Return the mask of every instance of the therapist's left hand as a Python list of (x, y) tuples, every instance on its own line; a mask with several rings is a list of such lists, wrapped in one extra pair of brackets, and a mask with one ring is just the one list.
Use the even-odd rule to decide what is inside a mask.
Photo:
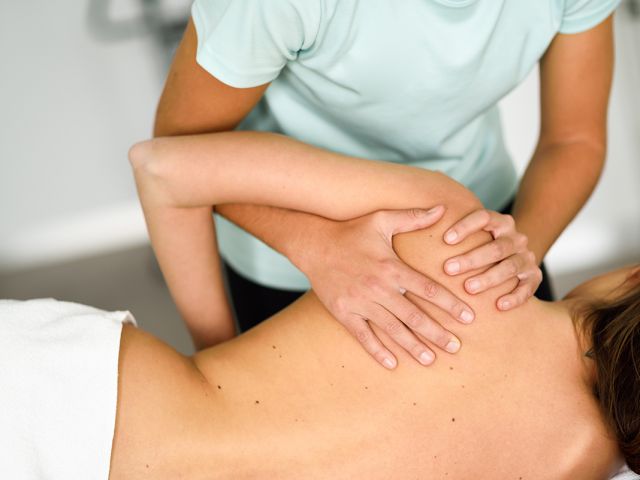
[(476, 294), (516, 277), (519, 281), (515, 289), (497, 300), (497, 307), (501, 310), (509, 310), (522, 304), (533, 295), (542, 280), (542, 273), (537, 263), (535, 254), (527, 248), (528, 240), (526, 235), (518, 232), (512, 216), (485, 209), (479, 209), (464, 217), (445, 232), (444, 241), (449, 244), (458, 244), (471, 234), (480, 231), (486, 231), (492, 234), (494, 240), (464, 254), (449, 259), (445, 262), (444, 271), (451, 275), (458, 275), (472, 270), (494, 265), (483, 273), (469, 278), (463, 283), (467, 293)]

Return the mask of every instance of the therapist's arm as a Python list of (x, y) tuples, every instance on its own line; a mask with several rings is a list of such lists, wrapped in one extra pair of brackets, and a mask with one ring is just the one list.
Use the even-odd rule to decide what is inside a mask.
[[(264, 205), (228, 204), (216, 207), (216, 211), (286, 256), (306, 274), (323, 304), (352, 332), (358, 331), (357, 337), (367, 351), (387, 367), (395, 367), (395, 358), (373, 333), (365, 318), (388, 330), (391, 337), (403, 347), (413, 349), (414, 356), (425, 364), (434, 359), (428, 346), (412, 332), (418, 333), (442, 348), (446, 347), (453, 336), (412, 303), (398, 290), (396, 278), (411, 286), (412, 292), (449, 312), (459, 320), (461, 310), (452, 306), (459, 304), (448, 291), (404, 264), (396, 255), (391, 246), (382, 239), (399, 232), (420, 228), (422, 224), (411, 218), (411, 213), (384, 212), (365, 216), (353, 222), (336, 222), (317, 215)], [(239, 89), (228, 86), (207, 73), (195, 61), (197, 39), (194, 27), (190, 21), (171, 68), (157, 111), (154, 136), (164, 136), (233, 130), (261, 98), (268, 85)], [(197, 303), (187, 307), (189, 311), (185, 317), (197, 347), (202, 347), (221, 340), (220, 329), (224, 331), (223, 338), (230, 335), (231, 317), (213, 306), (210, 298), (210, 306), (198, 312)], [(205, 287), (199, 287), (201, 294), (196, 297), (202, 302), (206, 294)], [(201, 238), (209, 242), (211, 231)], [(467, 322), (474, 318), (472, 314), (463, 320)], [(217, 253), (215, 260), (219, 268)]]
[[(514, 224), (504, 226), (520, 233), (515, 242), (508, 239), (500, 244), (496, 241), (475, 251), (453, 259), (461, 264), (460, 274), (494, 260), (498, 264), (478, 277), (467, 279), (466, 288), (475, 279), (480, 285), (475, 294), (503, 281), (514, 272), (521, 277), (521, 282), (512, 292), (498, 299), (498, 307), (505, 309), (521, 304), (534, 293), (539, 281), (530, 281), (539, 274), (536, 267), (554, 242), (585, 203), (599, 179), (605, 161), (607, 110), (613, 67), (613, 47), (612, 18), (610, 17), (599, 25), (582, 33), (557, 35), (540, 61), (541, 112), (541, 130), (537, 146), (520, 184), (513, 210)], [(459, 240), (499, 219), (504, 216), (491, 212), (482, 211), (474, 213), (454, 227)], [(529, 253), (518, 253), (517, 249), (527, 244), (523, 237), (528, 238), (528, 248), (535, 258)]]

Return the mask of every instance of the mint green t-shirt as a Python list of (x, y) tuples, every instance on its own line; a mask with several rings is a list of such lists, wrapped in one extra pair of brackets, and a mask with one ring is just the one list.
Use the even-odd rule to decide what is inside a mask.
[[(575, 33), (589, 29), (608, 17), (621, 0), (194, 0), (192, 15), (198, 37), (197, 62), (217, 79), (233, 87), (246, 88), (271, 82), (263, 98), (237, 129), (276, 131), (316, 146), (357, 157), (409, 164), (445, 173), (473, 190), (487, 208), (499, 210), (511, 199), (517, 188), (517, 175), (503, 141), (497, 102), (527, 76), (557, 33)], [(232, 267), (253, 281), (274, 288), (297, 290), (310, 288), (306, 277), (280, 254), (221, 217), (217, 218), (220, 253)]]

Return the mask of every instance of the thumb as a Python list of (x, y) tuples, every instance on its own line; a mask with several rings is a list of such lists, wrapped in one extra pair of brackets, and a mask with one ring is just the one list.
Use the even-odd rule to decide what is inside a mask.
[(439, 205), (428, 210), (414, 208), (401, 210), (387, 211), (385, 217), (386, 230), (390, 236), (400, 233), (408, 232), (426, 228), (434, 224), (441, 219), (445, 211), (444, 205)]

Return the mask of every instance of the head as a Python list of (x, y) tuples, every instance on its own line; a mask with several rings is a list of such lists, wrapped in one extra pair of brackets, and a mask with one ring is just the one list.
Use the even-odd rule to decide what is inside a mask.
[(620, 449), (631, 469), (640, 473), (640, 265), (617, 270), (597, 277), (581, 285), (568, 294), (565, 299), (577, 300), (576, 319), (580, 322), (581, 330), (587, 339), (586, 343), (590, 345), (588, 356), (594, 362), (595, 376), (594, 392), (601, 406), (605, 417), (617, 438)]

